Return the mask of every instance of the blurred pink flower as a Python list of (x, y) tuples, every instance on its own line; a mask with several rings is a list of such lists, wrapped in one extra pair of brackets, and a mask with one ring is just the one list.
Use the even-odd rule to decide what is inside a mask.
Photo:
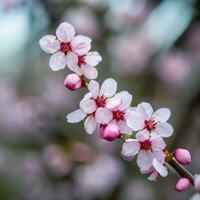
[(200, 175), (195, 175), (195, 181), (194, 182), (195, 190), (200, 193)]
[(117, 5), (111, 5), (109, 8), (105, 18), (105, 22), (109, 28), (111, 27), (114, 29), (123, 29), (124, 25), (133, 26), (135, 26), (143, 22), (143, 21), (147, 16), (150, 10), (149, 4), (147, 7), (146, 3), (147, 5), (147, 1), (145, 0), (137, 0), (133, 1), (124, 1), (122, 4), (122, 2)]
[(174, 87), (175, 86), (180, 86), (184, 84), (191, 74), (193, 68), (191, 59), (189, 55), (183, 52), (171, 51), (160, 58), (156, 64), (156, 72), (160, 78), (170, 85)]
[(72, 24), (73, 24), (75, 28), (77, 33), (85, 35), (87, 35), (92, 38), (96, 38), (100, 36), (101, 32), (98, 21), (95, 15), (91, 10), (92, 9), (87, 9), (86, 7), (82, 7), (80, 8), (72, 9), (68, 10), (66, 14), (65, 13), (63, 19), (68, 21)]
[(68, 175), (68, 174), (71, 170), (71, 162), (67, 153), (62, 150), (58, 145), (50, 145), (45, 148), (43, 153), (43, 157), (45, 164), (54, 175), (59, 176), (64, 176)]
[(108, 195), (114, 188), (119, 182), (123, 174), (123, 167), (121, 162), (113, 157), (106, 155), (102, 154), (97, 157), (91, 165), (80, 167), (76, 172), (75, 177), (75, 181), (76, 181), (78, 186), (77, 191), (77, 195), (82, 195), (92, 199), (96, 197), (104, 197)]
[(127, 181), (126, 180), (125, 187), (125, 188), (123, 192), (122, 193), (122, 197), (119, 199), (128, 200), (151, 200), (155, 199), (152, 187), (152, 185), (148, 184), (143, 179), (135, 178), (133, 179), (135, 180)]
[(112, 38), (109, 43), (108, 46), (109, 51), (112, 57), (112, 67), (113, 71), (119, 74), (126, 75), (131, 73), (136, 74), (143, 72), (150, 57), (153, 52), (152, 49), (151, 45), (147, 38), (144, 35), (140, 34), (136, 34), (128, 37), (122, 36), (116, 38)]

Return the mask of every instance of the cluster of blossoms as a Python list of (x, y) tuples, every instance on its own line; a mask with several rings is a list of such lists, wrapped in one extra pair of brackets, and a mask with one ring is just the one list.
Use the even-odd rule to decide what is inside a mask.
[[(152, 107), (149, 103), (143, 102), (135, 107), (131, 106), (133, 97), (129, 92), (125, 91), (117, 92), (117, 82), (111, 78), (106, 79), (101, 86), (96, 80), (98, 73), (95, 67), (102, 59), (99, 53), (95, 51), (89, 52), (91, 48), (91, 39), (85, 36), (79, 35), (75, 36), (75, 31), (72, 25), (65, 22), (60, 24), (56, 31), (56, 36), (51, 35), (43, 36), (39, 42), (42, 49), (46, 52), (52, 54), (49, 63), (50, 67), (54, 71), (62, 69), (66, 66), (75, 73), (67, 75), (64, 84), (69, 90), (75, 90), (85, 86), (89, 91), (80, 102), (78, 109), (67, 115), (67, 121), (70, 123), (77, 123), (84, 120), (84, 125), (85, 131), (89, 134), (96, 132), (105, 140), (112, 141), (118, 138), (125, 140), (122, 149), (122, 154), (130, 159), (137, 155), (137, 164), (142, 174), (150, 173), (149, 180), (156, 180), (158, 176), (166, 177), (168, 173), (166, 161), (169, 156), (164, 139), (163, 138), (172, 136), (173, 132), (173, 127), (167, 122), (171, 114), (170, 110), (166, 108), (161, 108), (154, 112)], [(177, 149), (172, 156), (181, 164), (187, 164), (191, 162), (190, 154), (187, 150), (181, 149)], [(183, 186), (182, 182), (187, 182), (190, 186), (190, 180), (184, 181), (180, 179), (175, 188), (181, 192)]]

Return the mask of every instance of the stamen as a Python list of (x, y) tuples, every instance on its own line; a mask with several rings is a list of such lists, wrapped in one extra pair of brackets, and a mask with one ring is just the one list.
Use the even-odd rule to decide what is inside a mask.
[(106, 97), (102, 96), (98, 96), (95, 100), (97, 107), (105, 107), (106, 105)]
[(61, 42), (60, 45), (60, 51), (64, 53), (65, 53), (65, 55), (69, 52), (73, 51), (72, 50), (70, 42), (64, 43), (66, 42)]
[(140, 146), (141, 149), (146, 151), (151, 150), (151, 141), (150, 140), (146, 140), (142, 142), (140, 142), (141, 148)]

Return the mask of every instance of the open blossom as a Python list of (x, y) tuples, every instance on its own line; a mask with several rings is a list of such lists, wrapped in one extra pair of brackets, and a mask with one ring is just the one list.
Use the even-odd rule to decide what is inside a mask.
[(69, 54), (73, 52), (74, 53), (82, 55), (86, 54), (90, 49), (91, 47), (91, 39), (88, 37), (81, 35), (79, 35), (75, 36), (75, 32), (74, 27), (70, 24), (66, 22), (60, 24), (56, 31), (56, 36), (54, 35), (47, 35), (42, 37), (39, 42), (40, 46), (46, 53), (53, 54), (50, 58), (49, 64), (52, 70), (55, 71), (65, 68), (65, 67), (69, 61), (70, 63), (70, 58)]
[(111, 109), (121, 104), (121, 99), (117, 97), (114, 97), (115, 94), (117, 90), (117, 83), (114, 79), (110, 78), (105, 80), (100, 89), (99, 83), (93, 80), (90, 81), (88, 85), (89, 93), (87, 93), (81, 101), (79, 107), (80, 105), (80, 108), (71, 113), (67, 115), (67, 121), (71, 123), (75, 123), (79, 122), (85, 118), (87, 115), (87, 117), (84, 123), (84, 126), (87, 133), (92, 134), (96, 129), (98, 124), (107, 124), (112, 120), (113, 116), (109, 109)]
[(80, 54), (78, 55), (74, 53), (73, 52), (68, 54), (68, 57), (67, 64), (69, 68), (69, 69), (73, 71), (79, 75), (82, 75), (89, 79), (96, 79), (98, 75), (97, 69), (95, 67), (101, 60), (102, 62), (102, 57), (100, 56), (98, 52), (94, 51), (95, 52), (90, 52), (84, 55), (85, 54)]
[(127, 115), (127, 114), (129, 111), (132, 100), (132, 95), (126, 91), (123, 91), (118, 93), (114, 96), (121, 99), (121, 104), (116, 106), (117, 107), (111, 108), (109, 109), (110, 113), (111, 116), (112, 114), (112, 121), (108, 124), (113, 124), (118, 126), (121, 135), (122, 134), (130, 134), (132, 133), (132, 129), (127, 126), (127, 121), (126, 123)]
[(143, 171), (151, 169), (153, 166), (153, 159), (156, 158), (159, 162), (163, 164), (165, 160), (165, 155), (163, 152), (164, 148), (165, 150), (166, 145), (163, 139), (158, 135), (150, 136), (149, 132), (146, 130), (142, 130), (136, 134), (136, 139), (128, 139), (123, 145), (122, 149), (122, 153), (123, 155), (128, 157), (137, 155), (137, 164), (141, 171)]
[(144, 103), (140, 103), (137, 107), (133, 109), (128, 113), (127, 120), (127, 125), (133, 129), (133, 131), (147, 130), (147, 131), (153, 135), (159, 135), (162, 137), (170, 137), (173, 133), (173, 128), (167, 121), (169, 118), (171, 114), (170, 110), (166, 108), (162, 108), (157, 110), (158, 111), (153, 112), (153, 109), (149, 103), (143, 102)]

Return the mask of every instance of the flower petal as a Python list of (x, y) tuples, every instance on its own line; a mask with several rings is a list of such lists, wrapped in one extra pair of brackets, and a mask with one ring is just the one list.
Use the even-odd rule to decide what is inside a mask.
[(123, 91), (118, 93), (114, 96), (118, 97), (122, 99), (122, 102), (120, 106), (119, 107), (120, 110), (124, 110), (128, 108), (131, 104), (132, 100), (132, 96), (129, 92), (125, 91)]
[(97, 108), (95, 101), (91, 99), (84, 99), (82, 100), (81, 100), (80, 104), (80, 108), (85, 112), (89, 114), (91, 114), (95, 112)]
[(151, 117), (153, 113), (153, 108), (152, 107), (149, 103), (144, 102), (140, 103), (137, 107), (138, 111), (142, 113), (145, 117), (147, 119), (151, 118)]
[(153, 114), (153, 118), (156, 120), (154, 121), (161, 122), (165, 122), (170, 118), (171, 112), (169, 109), (165, 108), (160, 108), (162, 109), (159, 109), (155, 112)]
[(74, 37), (75, 33), (74, 27), (70, 24), (66, 22), (62, 23), (58, 26), (58, 27), (56, 31), (56, 34), (59, 40), (63, 42), (67, 42), (72, 41), (70, 40)]
[(113, 96), (115, 97), (112, 97), (108, 99), (107, 99), (106, 103), (106, 107), (111, 110), (117, 108), (121, 103), (121, 99), (117, 97)]
[(154, 157), (153, 161), (153, 165), (156, 170), (162, 177), (166, 177), (168, 174), (167, 168), (161, 163), (156, 159)]
[(64, 69), (66, 65), (66, 57), (64, 53), (60, 52), (57, 52), (51, 56), (49, 61), (49, 65), (50, 67), (53, 71), (57, 71), (61, 69)]
[(121, 153), (123, 153), (121, 154), (127, 157), (133, 156), (137, 154), (139, 152), (140, 148), (140, 144), (137, 140), (133, 139), (128, 139), (130, 140), (125, 140), (127, 141), (123, 144)]
[(102, 61), (102, 58), (98, 52), (94, 51), (95, 52), (89, 52), (85, 57), (85, 61), (88, 65), (92, 66), (96, 66), (98, 63)]
[(134, 131), (142, 130), (144, 127), (144, 115), (143, 115), (137, 111), (133, 110), (131, 110), (125, 114), (126, 122), (127, 120), (127, 125)]
[(67, 122), (71, 123), (75, 123), (79, 122), (85, 118), (87, 114), (80, 109), (76, 110), (68, 114), (66, 118), (67, 118)]
[(143, 130), (139, 131), (136, 135), (136, 139), (142, 142), (146, 140), (149, 140), (149, 132), (146, 130)]
[(137, 163), (138, 167), (142, 170), (147, 170), (152, 167), (153, 156), (151, 151), (149, 151), (141, 150), (138, 154), (137, 159)]
[(93, 80), (91, 80), (88, 85), (88, 89), (92, 95), (92, 97), (96, 99), (99, 94), (99, 83), (97, 81)]
[(96, 131), (97, 125), (95, 118), (92, 116), (88, 116), (90, 117), (87, 117), (84, 123), (84, 127), (87, 133), (90, 134), (94, 133), (95, 129)]
[(163, 151), (153, 151), (153, 157), (159, 161), (160, 163), (164, 164), (166, 156)]
[(161, 138), (158, 134), (157, 136), (156, 136), (151, 137), (150, 141), (151, 139), (152, 149), (155, 151), (162, 151), (166, 146), (166, 144), (162, 138), (162, 136)]
[(162, 137), (170, 137), (173, 133), (173, 128), (169, 123), (165, 122), (163, 123), (158, 123), (156, 127), (155, 132)]
[(78, 74), (78, 75), (82, 75), (83, 74), (83, 70), (78, 66), (78, 57), (75, 53), (71, 52), (72, 53), (68, 53), (66, 57), (66, 62), (69, 69), (74, 72)]
[(91, 92), (89, 92), (85, 94), (83, 98), (83, 99), (87, 99), (92, 98), (92, 96)]
[(114, 79), (110, 78), (109, 78), (105, 80), (102, 85), (100, 90), (100, 94), (105, 96), (107, 97), (111, 97), (116, 93), (117, 89), (117, 83)]
[(117, 122), (117, 124), (120, 130), (120, 133), (125, 134), (132, 134), (132, 129), (128, 127), (125, 121), (120, 120), (120, 121)]
[(81, 67), (83, 71), (83, 75), (88, 79), (96, 79), (98, 75), (98, 72), (96, 68), (88, 65), (84, 65)]
[(107, 124), (112, 120), (113, 116), (112, 112), (106, 108), (98, 108), (95, 114), (96, 121), (101, 124)]
[(153, 171), (153, 172), (147, 179), (150, 181), (156, 181), (159, 175), (157, 171)]
[(91, 39), (88, 37), (81, 35), (77, 35), (79, 36), (75, 36), (71, 43), (73, 51), (78, 54), (81, 55), (86, 54), (91, 48)]
[(45, 35), (47, 36), (43, 36), (39, 41), (39, 42), (41, 49), (47, 53), (53, 54), (54, 53), (59, 50), (60, 46), (60, 44), (58, 40), (56, 40), (56, 36), (52, 35)]

